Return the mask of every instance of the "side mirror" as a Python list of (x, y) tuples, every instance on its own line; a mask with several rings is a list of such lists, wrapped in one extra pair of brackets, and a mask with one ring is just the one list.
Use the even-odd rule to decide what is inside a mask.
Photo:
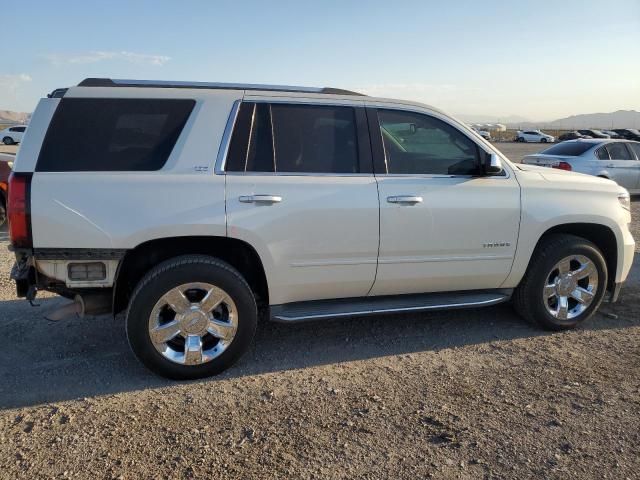
[(501, 160), (499, 156), (494, 153), (492, 153), (488, 155), (487, 154), (484, 166), (484, 175), (497, 175), (503, 173), (503, 168)]

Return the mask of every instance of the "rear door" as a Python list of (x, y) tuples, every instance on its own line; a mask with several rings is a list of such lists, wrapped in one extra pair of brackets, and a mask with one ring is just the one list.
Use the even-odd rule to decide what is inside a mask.
[(379, 211), (377, 187), (373, 172), (366, 118), (361, 102), (346, 103), (334, 100), (262, 97), (251, 97), (251, 101), (244, 101), (239, 108), (225, 163), (218, 166), (218, 173), (225, 173), (228, 235), (245, 241), (255, 248), (263, 261), (269, 286), (270, 303), (274, 305), (306, 300), (366, 296), (373, 284), (376, 270), (379, 234)]
[(626, 142), (612, 142), (604, 145), (609, 155), (610, 160), (606, 161), (607, 169), (612, 179), (622, 186), (628, 189), (634, 190), (637, 186), (640, 179), (640, 160), (638, 160), (632, 150), (628, 148)]

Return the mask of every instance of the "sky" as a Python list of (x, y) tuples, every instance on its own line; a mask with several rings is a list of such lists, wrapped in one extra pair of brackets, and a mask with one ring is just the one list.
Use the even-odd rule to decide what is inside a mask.
[(2, 2), (2, 52), (0, 64), (0, 110), (32, 112), (39, 99), (55, 88), (75, 85), (86, 77), (255, 83), (336, 87), (356, 90), (372, 95), (420, 101), (459, 115), (488, 117), (496, 121), (514, 116), (542, 122), (574, 114), (640, 109), (640, 0), (482, 1), (461, 0), (279, 1), (132, 0), (86, 1), (26, 1)]

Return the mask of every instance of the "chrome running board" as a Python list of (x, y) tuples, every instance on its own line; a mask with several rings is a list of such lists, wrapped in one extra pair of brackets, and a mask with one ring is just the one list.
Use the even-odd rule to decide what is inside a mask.
[(364, 297), (330, 300), (322, 300), (270, 306), (271, 320), (279, 322), (301, 322), (325, 319), (340, 318), (385, 314), (480, 307), (494, 305), (510, 300), (512, 289), (498, 289), (477, 291), (435, 293), (373, 297)]

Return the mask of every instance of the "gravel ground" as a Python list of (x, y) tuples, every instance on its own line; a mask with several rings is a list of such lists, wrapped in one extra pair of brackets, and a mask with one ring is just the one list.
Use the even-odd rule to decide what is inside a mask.
[[(637, 260), (620, 303), (605, 306), (589, 323), (576, 331), (553, 334), (525, 325), (507, 305), (475, 310), (356, 319), (351, 321), (289, 326), (267, 323), (260, 325), (254, 347), (233, 369), (214, 379), (184, 383), (168, 382), (145, 371), (129, 352), (121, 318), (100, 317), (48, 323), (42, 315), (61, 301), (48, 296), (36, 308), (14, 298), (14, 285), (7, 280), (12, 258), (6, 248), (6, 230), (0, 230), (0, 336), (6, 340), (0, 356), (0, 478), (515, 478), (638, 478), (640, 429), (640, 264)], [(640, 201), (634, 204), (634, 230), (640, 239)]]

